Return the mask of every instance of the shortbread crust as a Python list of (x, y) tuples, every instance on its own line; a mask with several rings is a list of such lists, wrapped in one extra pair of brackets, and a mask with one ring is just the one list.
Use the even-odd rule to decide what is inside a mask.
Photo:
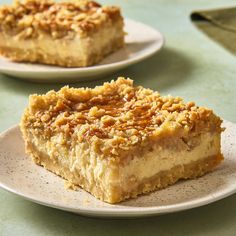
[(221, 119), (215, 115), (210, 109), (196, 106), (193, 102), (184, 103), (182, 99), (169, 96), (162, 96), (157, 92), (141, 87), (134, 87), (132, 80), (120, 78), (116, 80), (94, 89), (77, 89), (65, 87), (57, 92), (51, 91), (45, 95), (32, 95), (28, 106), (22, 118), (21, 128), (26, 145), (26, 149), (36, 163), (68, 180), (73, 185), (78, 185), (98, 198), (107, 202), (115, 203), (137, 195), (165, 187), (181, 179), (194, 178), (202, 175), (210, 171), (223, 160), (220, 149)]

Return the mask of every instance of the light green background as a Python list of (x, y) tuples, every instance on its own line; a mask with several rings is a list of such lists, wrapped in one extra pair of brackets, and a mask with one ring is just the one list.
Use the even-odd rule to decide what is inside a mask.
[[(114, 78), (119, 75), (128, 76), (135, 80), (135, 83), (158, 90), (163, 94), (170, 94), (184, 97), (187, 100), (195, 100), (198, 104), (208, 106), (214, 109), (217, 114), (230, 121), (236, 122), (236, 58), (227, 52), (196, 29), (189, 20), (189, 15), (192, 10), (203, 9), (225, 6), (232, 6), (236, 1), (228, 0), (149, 0), (143, 1), (131, 0), (115, 1), (103, 1), (103, 2), (121, 5), (125, 16), (148, 24), (161, 31), (166, 36), (166, 44), (163, 50), (151, 58), (147, 60), (106, 78), (102, 81), (83, 83), (82, 86), (93, 86)], [(232, 196), (210, 205), (182, 212), (150, 218), (127, 220), (95, 219), (87, 218), (42, 206), (32, 203), (0, 189), (0, 236), (20, 235), (25, 236), (44, 235), (100, 235), (104, 236), (109, 235), (236, 235), (236, 195)], [(32, 93), (41, 93), (51, 89), (57, 89), (63, 85), (48, 85), (25, 82), (2, 75), (0, 75), (0, 132), (19, 121), (22, 112), (27, 103), (27, 96)], [(0, 4), (11, 1), (1, 0)], [(81, 86), (80, 83), (73, 86)]]

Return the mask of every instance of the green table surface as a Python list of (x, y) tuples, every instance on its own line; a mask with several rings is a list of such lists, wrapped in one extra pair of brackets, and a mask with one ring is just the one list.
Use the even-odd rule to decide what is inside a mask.
[[(145, 1), (131, 0), (120, 1), (116, 0), (106, 1), (102, 2), (109, 4), (117, 4), (122, 7), (124, 16), (150, 25), (162, 32), (165, 36), (166, 42), (164, 49), (159, 53), (141, 63), (132, 66), (100, 81), (76, 84), (72, 86), (86, 86), (90, 87), (115, 78), (119, 75), (127, 76), (135, 80), (135, 83), (158, 90), (163, 94), (170, 94), (183, 97), (187, 100), (193, 100), (202, 105), (211, 107), (220, 117), (236, 123), (236, 58), (197, 30), (192, 24), (189, 19), (190, 12), (197, 9), (204, 9), (225, 6), (231, 6), (236, 3), (232, 0), (194, 0), (149, 0)], [(149, 218), (127, 220), (123, 219), (116, 220), (88, 218), (32, 203), (6, 191), (0, 189), (0, 236), (20, 235), (24, 236), (31, 235), (100, 235), (104, 236), (109, 235), (236, 235), (236, 194), (225, 199), (212, 204), (187, 211)], [(51, 89), (59, 89), (62, 85), (55, 84), (36, 84), (16, 79), (0, 74), (0, 132), (19, 122), (23, 109), (27, 105), (28, 95), (32, 93), (41, 93)], [(4, 0), (0, 0), (0, 4), (11, 2)]]

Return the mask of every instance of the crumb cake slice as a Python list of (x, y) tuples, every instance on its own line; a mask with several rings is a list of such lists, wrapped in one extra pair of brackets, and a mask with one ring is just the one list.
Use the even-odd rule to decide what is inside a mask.
[(220, 148), (221, 128), (221, 119), (214, 114), (210, 109), (196, 106), (193, 102), (185, 103), (180, 97), (162, 96), (158, 93), (140, 86), (134, 88), (132, 80), (120, 77), (116, 80), (93, 89), (85, 88), (75, 88), (63, 87), (59, 92), (51, 91), (44, 95), (30, 95), (29, 104), (23, 115), (20, 126), (26, 146), (26, 151), (33, 158), (34, 162), (57, 174), (67, 180), (70, 186), (74, 187), (79, 186), (101, 200), (111, 203), (116, 203), (129, 198), (133, 198), (140, 194), (167, 187), (181, 179), (196, 178), (214, 169), (223, 159)]
[(0, 54), (14, 61), (39, 63), (69, 67), (84, 67), (93, 65), (99, 62), (107, 55), (115, 51), (124, 46), (124, 33), (123, 29), (124, 25), (122, 16), (119, 8), (114, 6), (103, 6), (93, 1), (78, 0), (70, 1), (70, 0), (59, 2), (48, 0), (17, 0), (10, 6), (0, 6)]

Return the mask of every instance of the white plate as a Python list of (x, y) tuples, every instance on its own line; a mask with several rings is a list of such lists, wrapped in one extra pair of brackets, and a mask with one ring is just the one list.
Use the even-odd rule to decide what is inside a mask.
[(20, 63), (13, 62), (0, 56), (0, 72), (16, 77), (35, 82), (78, 82), (86, 80), (96, 79), (99, 77), (109, 74), (145, 59), (160, 50), (164, 43), (164, 38), (161, 33), (157, 31), (157, 30), (146, 25), (129, 19), (125, 19), (125, 31), (128, 33), (125, 40), (126, 46), (118, 51), (105, 58), (99, 65), (83, 68), (66, 68), (36, 64)]
[(64, 189), (64, 180), (34, 163), (31, 159), (25, 155), (23, 142), (18, 125), (12, 128), (0, 135), (0, 186), (5, 189), (18, 195), (37, 203), (48, 206), (88, 216), (105, 217), (137, 217), (162, 214), (188, 209), (204, 205), (226, 197), (236, 192), (236, 125), (229, 122), (223, 122), (227, 130), (223, 133), (222, 142), (222, 150), (226, 160), (215, 171), (195, 180), (182, 181), (163, 190), (157, 191), (145, 196), (141, 196), (136, 199), (129, 200), (119, 204), (113, 205), (105, 203), (96, 199), (91, 195), (81, 189), (76, 191)]

